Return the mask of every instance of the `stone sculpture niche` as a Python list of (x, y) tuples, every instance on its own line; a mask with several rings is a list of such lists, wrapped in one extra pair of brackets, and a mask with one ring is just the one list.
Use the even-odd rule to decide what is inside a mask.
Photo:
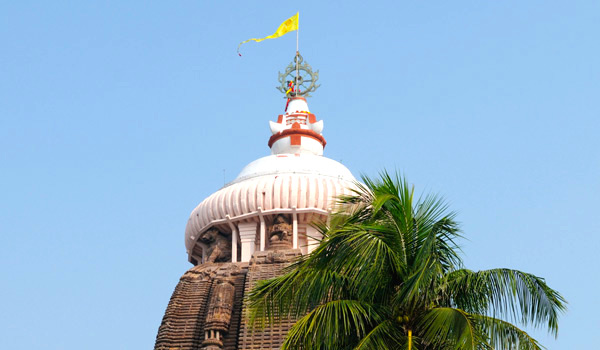
[(269, 249), (288, 249), (292, 248), (293, 244), (292, 237), (292, 231), (293, 229), (289, 219), (283, 214), (279, 214), (274, 217), (273, 223), (269, 230)]
[(205, 255), (206, 259), (203, 263), (227, 262), (231, 261), (232, 254), (231, 239), (215, 228), (210, 228), (201, 234), (199, 241), (203, 243), (207, 246)]
[(218, 350), (223, 348), (223, 344), (222, 340), (224, 336), (228, 331), (230, 326), (235, 294), (234, 276), (240, 272), (240, 268), (232, 264), (219, 270), (214, 280), (214, 284), (208, 305), (205, 326), (205, 338), (202, 344), (204, 350)]

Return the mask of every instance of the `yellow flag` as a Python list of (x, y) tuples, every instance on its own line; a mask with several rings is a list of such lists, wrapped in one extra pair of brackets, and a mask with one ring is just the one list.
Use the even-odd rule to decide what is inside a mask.
[(257, 39), (255, 38), (249, 39), (240, 43), (237, 50), (240, 57), (239, 49), (241, 45), (250, 41), (260, 42), (266, 39), (270, 39), (277, 38), (291, 31), (298, 30), (299, 24), (299, 12), (297, 14), (291, 17), (286, 20), (280, 25), (275, 33), (269, 36), (263, 38)]

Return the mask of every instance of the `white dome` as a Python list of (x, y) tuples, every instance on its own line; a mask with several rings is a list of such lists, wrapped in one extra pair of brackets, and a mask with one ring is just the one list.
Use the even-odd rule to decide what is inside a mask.
[(326, 157), (306, 154), (298, 155), (286, 154), (267, 156), (251, 162), (241, 172), (236, 179), (204, 200), (192, 211), (186, 228), (185, 237), (186, 249), (191, 250), (199, 234), (212, 225), (224, 225), (229, 221), (249, 221), (258, 220), (258, 213), (281, 212), (293, 209), (300, 213), (325, 215), (334, 206), (336, 197), (345, 194), (349, 194), (355, 180), (350, 171), (342, 164)]
[(308, 174), (331, 177), (352, 182), (356, 180), (349, 170), (342, 164), (334, 160), (321, 156), (306, 154), (280, 154), (278, 155), (272, 155), (257, 159), (246, 166), (242, 170), (235, 180), (229, 184), (233, 184), (254, 177), (271, 174)]

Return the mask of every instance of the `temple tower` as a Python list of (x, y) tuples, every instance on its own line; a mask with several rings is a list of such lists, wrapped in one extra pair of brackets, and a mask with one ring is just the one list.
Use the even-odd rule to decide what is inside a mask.
[(286, 101), (285, 112), (269, 123), (271, 134), (268, 143), (272, 153), (248, 164), (234, 180), (204, 200), (192, 211), (185, 230), (185, 243), (188, 260), (194, 266), (183, 275), (173, 294), (158, 332), (155, 349), (278, 349), (293, 320), (286, 321), (267, 329), (251, 332), (244, 318), (243, 297), (258, 280), (274, 277), (296, 257), (311, 252), (318, 244), (321, 235), (311, 224), (317, 221), (326, 221), (338, 196), (349, 193), (356, 179), (345, 166), (322, 155), (326, 142), (322, 134), (323, 122), (310, 112), (306, 99), (317, 87), (318, 72), (314, 72), (299, 54), (284, 72), (279, 74), (280, 90), (285, 93)]

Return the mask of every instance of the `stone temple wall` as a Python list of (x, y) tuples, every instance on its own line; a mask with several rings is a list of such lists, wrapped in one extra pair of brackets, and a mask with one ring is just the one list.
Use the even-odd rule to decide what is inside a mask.
[[(275, 277), (281, 274), (281, 270), (292, 262), (297, 257), (301, 255), (300, 249), (288, 249), (290, 250), (267, 251), (256, 252), (251, 260), (246, 283), (245, 292), (248, 293), (258, 281)], [(278, 349), (280, 348), (288, 331), (293, 324), (293, 320), (281, 320), (276, 324), (261, 330), (251, 330), (248, 326), (246, 313), (243, 313), (242, 322), (240, 327), (239, 346), (239, 350)]]
[(243, 305), (244, 295), (250, 291), (257, 281), (278, 276), (283, 268), (301, 254), (299, 248), (256, 252), (249, 263), (209, 263), (196, 266), (187, 271), (181, 278), (173, 293), (158, 331), (154, 350), (198, 350), (279, 349), (287, 332), (294, 322), (290, 320), (285, 320), (273, 326), (258, 330), (252, 330), (248, 327), (246, 313)]

